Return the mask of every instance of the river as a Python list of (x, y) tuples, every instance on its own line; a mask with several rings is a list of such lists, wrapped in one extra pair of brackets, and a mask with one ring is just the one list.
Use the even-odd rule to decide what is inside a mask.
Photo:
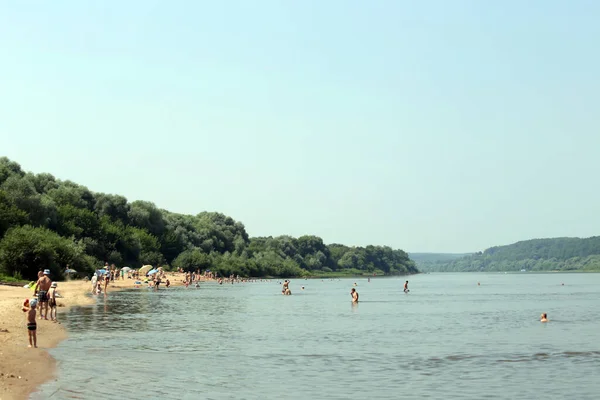
[[(156, 292), (146, 289), (109, 293), (93, 306), (76, 308), (60, 316), (71, 336), (50, 352), (58, 361), (58, 379), (45, 384), (30, 399), (171, 399), (534, 399), (597, 399), (600, 392), (600, 274), (460, 273), (440, 273), (408, 276), (410, 293), (403, 293), (404, 278), (317, 280), (291, 279), (292, 296), (281, 296), (278, 281), (220, 285), (206, 282), (199, 288), (173, 288)], [(349, 292), (356, 281), (361, 303), (352, 306)], [(539, 322), (540, 313), (547, 311), (550, 323)]]

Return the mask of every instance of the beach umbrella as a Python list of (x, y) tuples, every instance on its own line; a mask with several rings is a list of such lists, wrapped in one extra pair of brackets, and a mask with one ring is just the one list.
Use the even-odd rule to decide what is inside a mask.
[(107, 270), (103, 269), (99, 269), (101, 270), (97, 270), (96, 272), (98, 275), (102, 275), (107, 273)]
[(65, 273), (76, 273), (77, 271), (73, 269), (67, 269), (66, 268)]
[(150, 275), (157, 274), (155, 273), (160, 272), (156, 269), (154, 269), (150, 271), (146, 274)]
[(123, 270), (121, 271), (128, 272), (133, 269), (129, 267), (125, 267), (121, 269)]
[(149, 271), (153, 269), (154, 268), (150, 265), (144, 265), (143, 267), (139, 269), (139, 273), (143, 275), (144, 275)]

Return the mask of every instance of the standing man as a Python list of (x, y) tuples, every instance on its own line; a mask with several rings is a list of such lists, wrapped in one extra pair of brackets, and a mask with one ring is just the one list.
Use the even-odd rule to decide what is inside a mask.
[(355, 288), (352, 288), (350, 293), (352, 298), (352, 303), (358, 303), (359, 299), (359, 295)]
[(404, 292), (407, 293), (409, 292), (408, 285), (408, 281), (406, 281), (404, 285)]
[(52, 282), (49, 277), (50, 273), (49, 269), (45, 269), (42, 276), (38, 280), (35, 287), (34, 292), (37, 296), (40, 307), (40, 318), (48, 319), (48, 296), (47, 294), (51, 286)]
[(110, 281), (111, 277), (110, 271), (107, 271), (104, 278), (104, 292), (106, 295), (107, 291), (107, 288)]

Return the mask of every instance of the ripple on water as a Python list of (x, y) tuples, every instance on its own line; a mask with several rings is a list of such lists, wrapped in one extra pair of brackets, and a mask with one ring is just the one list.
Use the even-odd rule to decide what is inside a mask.
[[(306, 295), (297, 290), (292, 297), (279, 296), (279, 285), (271, 283), (225, 286), (205, 284), (201, 289), (123, 292), (101, 298), (96, 306), (76, 309), (64, 317), (72, 335), (53, 352), (59, 363), (59, 379), (45, 385), (32, 399), (64, 398), (99, 399), (280, 399), (342, 399), (449, 398), (472, 399), (539, 399), (539, 385), (532, 382), (544, 382), (544, 398), (598, 399), (600, 359), (597, 343), (600, 315), (597, 305), (600, 276), (562, 275), (576, 290), (547, 295), (547, 288), (557, 293), (552, 276), (441, 274), (411, 277), (412, 290), (409, 296), (401, 293), (402, 279), (373, 279), (369, 285), (359, 283), (359, 292), (364, 302), (352, 308), (347, 298), (352, 281), (308, 281)], [(552, 310), (550, 324), (541, 324), (536, 320), (540, 312)], [(576, 285), (578, 279), (596, 281), (595, 285)], [(483, 281), (480, 288), (472, 282)]]

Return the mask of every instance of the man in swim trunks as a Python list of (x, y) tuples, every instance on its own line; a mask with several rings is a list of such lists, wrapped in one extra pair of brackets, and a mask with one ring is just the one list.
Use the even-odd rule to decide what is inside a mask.
[(34, 292), (37, 296), (38, 303), (40, 303), (40, 318), (48, 319), (48, 298), (47, 293), (51, 286), (52, 282), (50, 278), (49, 279), (50, 272), (47, 268), (43, 272), (43, 276), (40, 278), (38, 280), (35, 287)]
[(408, 285), (408, 281), (406, 281), (404, 285), (404, 291), (405, 293), (409, 292)]
[(359, 295), (355, 288), (352, 288), (350, 293), (352, 298), (352, 303), (358, 303), (359, 299)]

